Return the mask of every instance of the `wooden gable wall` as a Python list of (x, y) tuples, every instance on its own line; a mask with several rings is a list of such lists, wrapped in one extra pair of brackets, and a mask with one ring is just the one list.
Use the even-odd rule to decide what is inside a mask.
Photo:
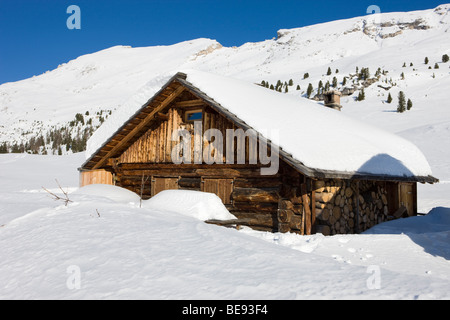
[[(194, 123), (186, 123), (184, 118), (186, 110), (176, 107), (172, 107), (165, 113), (164, 118), (153, 125), (153, 127), (146, 132), (118, 157), (118, 163), (172, 163), (171, 153), (173, 149), (180, 141), (172, 141), (172, 131), (178, 129), (187, 129), (191, 134), (191, 153), (193, 158), (194, 152)], [(225, 163), (226, 129), (235, 129), (235, 126), (229, 121), (210, 108), (203, 107), (202, 131), (201, 136), (207, 130), (213, 128), (220, 130), (224, 138), (223, 143), (223, 160)], [(203, 151), (208, 145), (208, 141), (203, 140)]]
[[(194, 132), (194, 124), (185, 121), (185, 113), (194, 110), (199, 110), (203, 111), (201, 136), (208, 130), (213, 128), (218, 130), (222, 133), (223, 141), (223, 162), (226, 163), (226, 129), (238, 129), (235, 125), (189, 92), (185, 92), (163, 112), (157, 115), (151, 127), (116, 158), (118, 164), (127, 163), (172, 163), (171, 153), (174, 146), (179, 145), (179, 141), (172, 141), (172, 131), (178, 129), (187, 129), (191, 134), (191, 151), (192, 159), (194, 156), (194, 145), (195, 141)], [(204, 139), (202, 145), (202, 150), (205, 150), (210, 142)], [(249, 157), (248, 150), (246, 147), (246, 162), (249, 163)], [(234, 154), (237, 154), (237, 145), (235, 142)], [(246, 137), (246, 146), (250, 145)]]

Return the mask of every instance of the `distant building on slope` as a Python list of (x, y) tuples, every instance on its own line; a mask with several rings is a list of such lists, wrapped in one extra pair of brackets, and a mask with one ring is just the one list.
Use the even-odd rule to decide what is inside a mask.
[(175, 74), (146, 104), (134, 106), (136, 111), (129, 119), (120, 119), (116, 128), (110, 120), (96, 132), (88, 143), (87, 159), (80, 169), (80, 186), (96, 183), (114, 184), (128, 189), (149, 198), (166, 189), (184, 189), (215, 193), (238, 219), (231, 221), (209, 221), (223, 225), (245, 225), (260, 230), (309, 234), (320, 232), (326, 235), (334, 234), (359, 233), (383, 221), (417, 214), (417, 183), (436, 183), (426, 159), (416, 147), (404, 139), (349, 118), (339, 112), (310, 101), (274, 92), (253, 84), (196, 71)]
[(326, 92), (323, 94), (324, 98), (324, 105), (327, 107), (340, 111), (342, 108), (340, 101), (341, 94), (340, 92), (335, 90), (331, 90), (331, 91)]

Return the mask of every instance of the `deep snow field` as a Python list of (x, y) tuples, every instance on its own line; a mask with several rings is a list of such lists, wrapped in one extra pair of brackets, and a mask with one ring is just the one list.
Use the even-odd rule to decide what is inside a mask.
[[(448, 193), (447, 184), (420, 186), (419, 191), (419, 211), (437, 204), (427, 215), (398, 220), (381, 224), (360, 235), (341, 235), (326, 237), (321, 235), (305, 236), (259, 232), (248, 229), (234, 230), (207, 224), (201, 220), (211, 217), (227, 218), (227, 214), (212, 195), (197, 194), (195, 199), (182, 191), (179, 195), (170, 192), (143, 202), (141, 208), (138, 195), (117, 187), (96, 185), (79, 188), (77, 167), (84, 161), (84, 153), (65, 156), (45, 156), (18, 154), (0, 155), (0, 299), (168, 299), (187, 300), (260, 299), (264, 300), (295, 299), (450, 299), (450, 197), (437, 198)], [(70, 202), (66, 207), (62, 201), (55, 201), (42, 187), (62, 196), (55, 179), (69, 192)]]
[[(126, 190), (110, 186), (90, 186), (79, 189), (77, 168), (85, 161), (85, 153), (57, 156), (0, 153), (0, 299), (269, 299), (450, 299), (450, 142), (450, 115), (448, 103), (448, 89), (450, 85), (450, 64), (441, 62), (444, 53), (450, 53), (450, 3), (432, 10), (382, 14), (380, 20), (386, 27), (380, 28), (366, 16), (289, 30), (280, 30), (276, 39), (227, 48), (210, 39), (197, 39), (169, 46), (136, 48), (118, 46), (80, 57), (44, 74), (26, 80), (0, 85), (0, 142), (26, 142), (32, 135), (45, 134), (51, 129), (66, 125), (78, 113), (139, 107), (163, 85), (168, 75), (184, 69), (193, 69), (229, 76), (253, 83), (287, 81), (292, 77), (302, 90), (290, 89), (288, 94), (302, 99), (309, 82), (317, 89), (318, 82), (353, 75), (356, 67), (370, 68), (372, 77), (378, 68), (388, 71), (378, 82), (365, 89), (366, 101), (356, 101), (357, 92), (341, 99), (344, 114), (408, 139), (424, 153), (435, 177), (441, 181), (435, 185), (418, 185), (418, 211), (425, 215), (383, 223), (359, 235), (304, 236), (258, 232), (248, 229), (234, 230), (203, 223), (208, 217), (227, 218), (229, 213), (211, 195), (167, 192), (140, 204), (138, 196)], [(396, 112), (397, 96), (401, 90), (414, 102), (413, 109), (401, 114)], [(70, 202), (54, 201), (42, 187), (62, 196), (55, 178), (69, 194)], [(395, 82), (389, 92), (395, 100), (392, 104), (386, 103), (388, 91), (378, 85)], [(331, 134), (327, 128), (320, 128), (324, 138)], [(336, 71), (330, 75), (325, 75), (328, 68)], [(431, 59), (429, 66), (424, 63), (424, 57)], [(439, 64), (439, 70), (429, 67)], [(305, 71), (312, 75), (305, 79)]]

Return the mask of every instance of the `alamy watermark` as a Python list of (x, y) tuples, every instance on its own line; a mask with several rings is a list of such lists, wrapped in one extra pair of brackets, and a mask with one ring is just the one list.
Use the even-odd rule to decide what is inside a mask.
[(66, 25), (69, 30), (71, 30), (75, 29), (80, 30), (81, 28), (81, 10), (79, 6), (75, 5), (69, 5), (71, 6), (67, 7), (66, 13), (71, 15), (67, 18)]
[(69, 290), (76, 290), (81, 288), (81, 270), (79, 266), (75, 265), (70, 265), (72, 266), (67, 267), (66, 271), (69, 275), (66, 281), (66, 285)]
[[(278, 144), (271, 141), (266, 140), (263, 135), (252, 129), (245, 131), (242, 129), (226, 129), (226, 134), (225, 141), (223, 136), (222, 131), (214, 128), (206, 130), (203, 134), (203, 127), (201, 121), (194, 121), (194, 135), (187, 129), (175, 129), (172, 133), (172, 141), (180, 142), (171, 149), (171, 159), (174, 164), (246, 164), (247, 159), (249, 164), (259, 164), (265, 166), (260, 169), (261, 175), (273, 175), (277, 174), (279, 167), (279, 149)], [(269, 132), (272, 139), (278, 142), (279, 135), (277, 130), (273, 130)]]
[(372, 274), (371, 275), (366, 281), (367, 288), (371, 290), (377, 290), (381, 289), (381, 270), (379, 266), (375, 265), (371, 265), (367, 268), (366, 273)]
[(373, 24), (380, 25), (381, 23), (381, 10), (379, 6), (375, 5), (371, 5), (367, 8), (366, 12), (369, 16), (370, 15), (373, 20)]

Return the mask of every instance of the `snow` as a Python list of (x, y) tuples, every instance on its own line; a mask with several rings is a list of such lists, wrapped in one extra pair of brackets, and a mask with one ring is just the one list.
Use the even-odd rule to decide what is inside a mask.
[[(93, 197), (105, 198), (117, 202), (129, 202), (130, 204), (135, 203), (139, 203), (140, 197), (135, 193), (126, 189), (116, 186), (110, 185), (96, 184), (88, 185), (81, 188), (72, 193), (73, 194), (78, 196), (79, 194), (81, 199), (85, 196), (92, 200)], [(100, 199), (104, 201), (106, 199)]]
[[(450, 299), (450, 271), (448, 241), (450, 234), (450, 201), (448, 197), (434, 199), (445, 203), (445, 207), (436, 207), (427, 215), (383, 223), (360, 235), (312, 236), (259, 232), (247, 228), (236, 230), (207, 224), (202, 221), (206, 216), (194, 214), (196, 200), (204, 201), (204, 207), (220, 209), (215, 197), (194, 193), (184, 192), (179, 193), (165, 192), (139, 206), (139, 197), (119, 187), (96, 185), (78, 188), (78, 173), (76, 169), (85, 154), (65, 156), (0, 155), (1, 170), (0, 201), (0, 273), (8, 276), (0, 277), (0, 299), (179, 299), (184, 300), (249, 299), (253, 300), (306, 299)], [(59, 194), (55, 177), (73, 201), (66, 206), (61, 202), (56, 202), (42, 189), (41, 185)]]
[(224, 220), (235, 219), (237, 218), (228, 211), (218, 196), (214, 194), (195, 191), (183, 190), (166, 190), (157, 194), (157, 195), (146, 201), (145, 206), (147, 208), (163, 211), (169, 211), (189, 216), (203, 221), (213, 219)]
[[(0, 275), (0, 299), (319, 299), (450, 299), (449, 215), (450, 200), (450, 121), (447, 102), (450, 79), (447, 66), (442, 64), (438, 70), (430, 70), (422, 63), (427, 55), (432, 67), (450, 47), (448, 5), (442, 5), (437, 10), (381, 15), (381, 21), (410, 22), (422, 17), (430, 30), (404, 30), (398, 37), (380, 39), (375, 32), (364, 35), (362, 29), (367, 16), (285, 31), (279, 39), (246, 44), (238, 48), (222, 48), (203, 55), (197, 54), (218, 43), (212, 40), (201, 39), (172, 46), (141, 48), (117, 47), (81, 57), (41, 76), (0, 86), (0, 128), (2, 141), (20, 139), (23, 133), (33, 129), (33, 120), (38, 120), (49, 126), (73, 120), (75, 112), (103, 109), (117, 109), (139, 89), (143, 87), (139, 103), (128, 105), (140, 107), (176, 70), (198, 69), (252, 82), (287, 80), (291, 78), (305, 90), (308, 84), (327, 79), (324, 74), (328, 67), (339, 70), (338, 78), (354, 72), (355, 66), (385, 69), (398, 85), (390, 90), (393, 97), (401, 90), (415, 102), (413, 109), (403, 114), (395, 113), (396, 104), (386, 104), (387, 92), (375, 86), (366, 89), (366, 101), (357, 102), (351, 97), (342, 98), (342, 114), (374, 125), (411, 141), (423, 152), (440, 183), (433, 185), (418, 185), (418, 211), (427, 215), (383, 223), (359, 235), (321, 236), (304, 236), (258, 232), (244, 228), (240, 231), (206, 224), (195, 216), (183, 214), (179, 207), (172, 211), (151, 208), (145, 200), (141, 209), (137, 197), (123, 190), (112, 189), (102, 186), (79, 188), (78, 168), (85, 160), (85, 153), (64, 156), (0, 155)], [(42, 188), (61, 194), (55, 178), (74, 202), (67, 206), (52, 199)], [(333, 139), (334, 133), (320, 126), (322, 140)], [(79, 270), (79, 290), (72, 285), (73, 271)], [(118, 115), (119, 123), (137, 111), (129, 109), (127, 115)], [(378, 290), (371, 281), (377, 274), (381, 282)], [(414, 62), (414, 67), (402, 68), (403, 62)], [(289, 94), (300, 99), (301, 93), (290, 90)], [(162, 83), (149, 83), (147, 93), (145, 84), (158, 78)], [(310, 78), (302, 80), (304, 72), (309, 72)], [(399, 80), (403, 71), (406, 80)]]

